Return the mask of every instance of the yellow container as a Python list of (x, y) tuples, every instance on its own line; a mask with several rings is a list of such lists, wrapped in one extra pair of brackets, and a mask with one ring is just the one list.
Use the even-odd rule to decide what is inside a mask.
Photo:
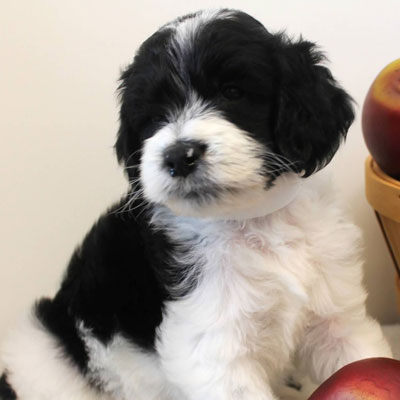
[(397, 279), (396, 279), (398, 298), (398, 305), (400, 311), (400, 182), (392, 178), (382, 171), (370, 155), (366, 160), (365, 167), (366, 193), (367, 200), (374, 209), (396, 269), (397, 273)]
[(400, 278), (398, 275), (396, 278), (397, 295), (397, 300), (398, 308), (400, 311)]

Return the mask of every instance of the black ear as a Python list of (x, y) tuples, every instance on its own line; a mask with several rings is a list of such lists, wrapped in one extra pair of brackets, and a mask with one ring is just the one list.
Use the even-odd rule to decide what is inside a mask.
[(120, 101), (121, 105), (120, 110), (120, 124), (115, 145), (115, 149), (117, 157), (119, 163), (127, 167), (127, 170), (129, 177), (134, 177), (138, 176), (138, 165), (140, 161), (140, 141), (136, 131), (135, 133), (135, 121), (133, 113), (135, 109), (134, 98), (133, 93), (130, 93), (130, 80), (132, 79), (133, 69), (133, 65), (131, 65), (121, 74), (119, 92)]
[(126, 117), (120, 112), (120, 126), (118, 131), (117, 138), (115, 145), (115, 149), (118, 161), (120, 164), (124, 164), (128, 157), (128, 149), (129, 125)]
[(293, 43), (287, 40), (277, 52), (278, 58), (277, 63), (280, 73), (280, 80), (278, 93), (277, 116), (275, 127), (275, 143), (277, 147), (276, 151), (294, 163), (292, 168), (297, 172), (303, 172), (303, 176), (307, 176), (327, 165), (346, 136), (348, 129), (353, 121), (354, 115), (351, 97), (339, 86), (327, 68), (321, 65), (324, 60), (323, 54), (317, 50), (314, 44), (303, 40)]

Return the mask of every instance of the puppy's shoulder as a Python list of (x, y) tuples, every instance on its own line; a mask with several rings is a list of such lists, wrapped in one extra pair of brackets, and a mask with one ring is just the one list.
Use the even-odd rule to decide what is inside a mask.
[(360, 228), (354, 223), (352, 213), (349, 206), (345, 201), (336, 184), (330, 171), (321, 171), (313, 176), (305, 179), (299, 198), (298, 204), (295, 205), (294, 211), (299, 220), (299, 224), (305, 226), (307, 233), (313, 237), (312, 241), (315, 243), (321, 240), (329, 242), (337, 238), (345, 238), (349, 242), (348, 247), (359, 248), (362, 241), (362, 236)]
[(156, 326), (161, 322), (162, 305), (167, 295), (158, 271), (162, 270), (168, 261), (169, 247), (168, 241), (163, 232), (151, 229), (145, 212), (140, 213), (140, 210), (122, 211), (121, 204), (117, 204), (99, 218), (72, 256), (60, 287), (54, 299), (40, 301), (39, 308), (42, 322), (48, 326), (54, 319), (54, 314), (61, 315), (63, 319), (72, 321), (74, 326), (81, 320), (98, 337), (106, 341), (111, 339), (114, 333), (121, 330), (129, 337), (146, 347), (153, 345)]

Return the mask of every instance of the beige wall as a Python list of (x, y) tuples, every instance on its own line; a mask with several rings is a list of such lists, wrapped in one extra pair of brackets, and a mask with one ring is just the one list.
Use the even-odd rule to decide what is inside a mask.
[[(38, 296), (53, 293), (73, 249), (98, 215), (124, 192), (126, 185), (112, 151), (113, 142), (117, 128), (117, 104), (115, 91), (120, 68), (128, 63), (139, 44), (161, 24), (181, 14), (204, 7), (227, 6), (243, 9), (258, 18), (271, 30), (287, 29), (292, 34), (303, 33), (304, 37), (316, 41), (328, 51), (334, 73), (361, 106), (369, 85), (380, 68), (400, 55), (398, 40), (400, 36), (400, 4), (398, 0), (350, 1), (295, 0), (291, 1), (192, 1), (98, 1), (3, 0), (0, 5), (0, 129), (1, 138), (0, 175), (0, 339), (16, 315)], [(393, 268), (373, 214), (365, 200), (363, 190), (363, 163), (367, 153), (360, 130), (359, 116), (350, 131), (348, 141), (329, 168), (333, 171), (340, 192), (356, 222), (363, 228), (365, 237), (366, 283), (370, 293), (368, 304), (371, 313), (385, 323), (400, 320), (395, 308)]]

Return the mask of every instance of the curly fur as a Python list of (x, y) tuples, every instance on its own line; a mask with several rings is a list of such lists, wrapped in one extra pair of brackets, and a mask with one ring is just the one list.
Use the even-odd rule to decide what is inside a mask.
[(320, 383), (343, 365), (361, 358), (392, 355), (378, 324), (366, 315), (359, 232), (339, 206), (328, 184), (320, 185), (317, 171), (327, 165), (343, 140), (354, 117), (351, 99), (323, 64), (325, 58), (313, 43), (268, 32), (257, 20), (236, 10), (212, 10), (186, 15), (164, 26), (142, 44), (130, 66), (122, 73), (120, 89), (120, 127), (115, 147), (119, 162), (126, 168), (131, 192), (99, 219), (72, 257), (59, 291), (52, 299), (41, 299), (5, 342), (1, 353), (7, 370), (0, 382), (0, 398), (26, 400), (100, 399), (107, 400), (278, 400), (293, 362)]

